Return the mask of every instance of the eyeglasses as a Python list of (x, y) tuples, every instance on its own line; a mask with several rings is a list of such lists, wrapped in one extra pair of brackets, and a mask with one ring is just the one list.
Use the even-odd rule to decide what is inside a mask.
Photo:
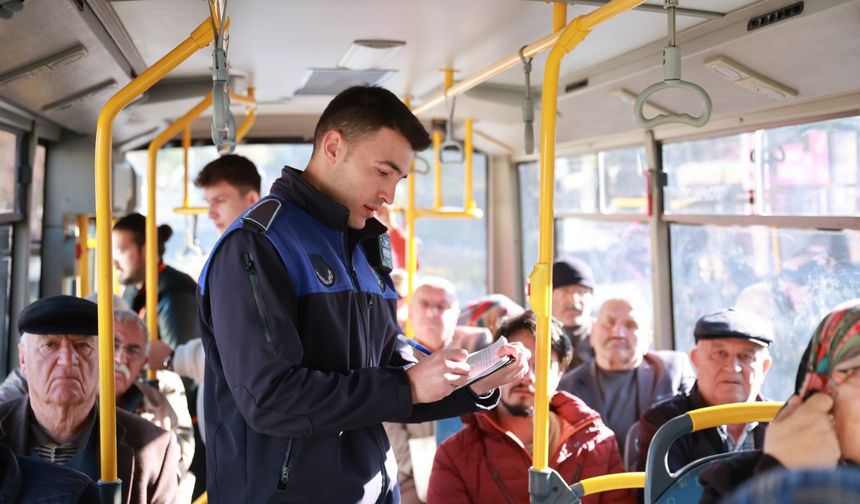
[(120, 350), (124, 351), (128, 359), (133, 360), (139, 360), (145, 357), (144, 353), (144, 349), (139, 345), (133, 344), (124, 344), (118, 340), (114, 339), (114, 350), (115, 356), (119, 354)]

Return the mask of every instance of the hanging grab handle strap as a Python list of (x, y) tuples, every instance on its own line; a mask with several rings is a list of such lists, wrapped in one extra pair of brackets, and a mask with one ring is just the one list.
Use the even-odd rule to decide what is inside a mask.
[[(637, 98), (634, 108), (634, 116), (638, 124), (643, 128), (648, 129), (665, 124), (679, 123), (697, 127), (701, 127), (709, 121), (712, 109), (712, 103), (708, 94), (701, 86), (681, 79), (681, 49), (675, 45), (675, 9), (679, 0), (666, 0), (666, 7), (668, 11), (668, 44), (663, 51), (664, 81), (649, 85)], [(697, 97), (702, 107), (701, 115), (695, 116), (686, 113), (676, 114), (660, 114), (651, 118), (645, 118), (644, 111), (647, 100), (654, 94), (667, 88), (680, 88), (689, 90)]]

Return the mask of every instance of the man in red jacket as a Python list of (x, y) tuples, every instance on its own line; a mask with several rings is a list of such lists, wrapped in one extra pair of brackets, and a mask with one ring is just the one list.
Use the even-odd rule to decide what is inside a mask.
[[(532, 466), (534, 393), (535, 376), (533, 371), (521, 380), (502, 387), (499, 406), (493, 411), (476, 413), (464, 417), (465, 428), (441, 444), (436, 452), (429, 485), (427, 503), (471, 503), (478, 502), (519, 503), (528, 502), (528, 469)], [(623, 471), (622, 464), (614, 434), (601, 420), (599, 414), (573, 395), (555, 389), (573, 357), (572, 343), (556, 322), (551, 327), (552, 353), (548, 388), (553, 392), (550, 407), (549, 465), (570, 484), (594, 476)], [(530, 310), (521, 315), (507, 320), (499, 327), (496, 337), (504, 336), (511, 342), (519, 342), (535, 353), (536, 316)], [(582, 499), (585, 504), (630, 503), (635, 502), (631, 493), (625, 490), (587, 496)], [(534, 357), (529, 364), (534, 370)]]

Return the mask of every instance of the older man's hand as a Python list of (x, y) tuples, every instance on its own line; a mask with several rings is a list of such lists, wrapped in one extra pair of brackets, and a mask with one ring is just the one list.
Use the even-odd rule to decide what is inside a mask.
[(841, 457), (840, 447), (836, 434), (833, 419), (830, 413), (833, 406), (833, 399), (825, 393), (816, 393), (803, 402), (798, 396), (793, 396), (767, 428), (763, 451), (778, 460), (781, 464), (790, 469), (807, 468), (834, 468)]
[(165, 358), (172, 353), (172, 349), (166, 344), (159, 340), (151, 340), (149, 343), (149, 347), (147, 352), (148, 366), (147, 364), (148, 369), (159, 370), (164, 369), (164, 365), (163, 365)]
[(529, 361), (532, 353), (519, 342), (509, 343), (499, 349), (497, 353), (498, 357), (510, 356), (514, 361), (500, 370), (477, 382), (470, 385), (472, 392), (479, 396), (485, 395), (502, 385), (522, 379), (529, 371)]

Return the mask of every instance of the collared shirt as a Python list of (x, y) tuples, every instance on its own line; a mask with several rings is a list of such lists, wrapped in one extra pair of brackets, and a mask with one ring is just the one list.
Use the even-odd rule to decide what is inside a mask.
[(717, 428), (717, 431), (722, 439), (727, 452), (732, 453), (742, 451), (747, 451), (756, 449), (754, 437), (749, 435), (758, 425), (758, 422), (746, 423), (738, 440), (735, 440), (733, 436), (729, 434), (726, 425), (722, 425)]
[(66, 465), (86, 442), (95, 423), (96, 416), (91, 412), (85, 423), (85, 427), (76, 435), (66, 443), (56, 443), (53, 439), (41, 426), (36, 420), (34, 414), (30, 425), (31, 425), (28, 443), (33, 454), (44, 460), (61, 465)]

